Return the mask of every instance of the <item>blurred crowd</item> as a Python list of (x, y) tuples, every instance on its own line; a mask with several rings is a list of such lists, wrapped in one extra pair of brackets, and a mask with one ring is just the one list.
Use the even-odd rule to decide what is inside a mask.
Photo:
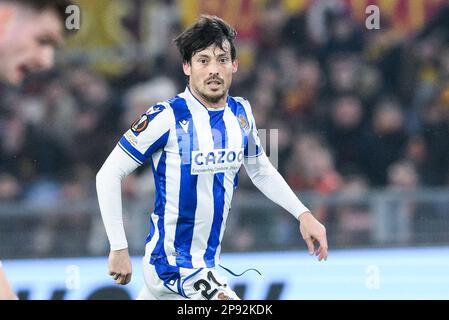
[[(326, 6), (325, 14), (317, 18), (315, 9), (293, 14), (286, 13), (279, 1), (269, 1), (253, 34), (237, 41), (241, 62), (231, 88), (231, 95), (247, 97), (251, 102), (258, 129), (278, 129), (278, 169), (296, 192), (312, 191), (323, 194), (362, 192), (377, 188), (414, 189), (422, 186), (437, 187), (449, 186), (449, 4), (442, 7), (438, 14), (423, 29), (400, 38), (389, 27), (390, 20), (382, 18), (380, 30), (368, 30), (341, 6)], [(95, 196), (95, 175), (111, 150), (133, 121), (151, 105), (175, 95), (184, 89), (186, 82), (176, 48), (169, 40), (182, 30), (176, 1), (159, 1), (160, 11), (157, 22), (167, 38), (149, 58), (129, 62), (132, 67), (126, 73), (113, 76), (102, 75), (81, 60), (62, 63), (52, 72), (30, 78), (21, 89), (0, 87), (0, 202), (20, 200), (34, 207), (50, 207), (62, 198), (76, 203)], [(149, 168), (146, 164), (125, 180), (123, 187), (125, 201), (147, 195), (154, 189)], [(242, 169), (239, 188), (243, 190), (253, 187)], [(75, 214), (71, 221), (87, 224)], [(325, 221), (325, 211), (316, 213)], [(362, 226), (371, 223), (358, 220)]]

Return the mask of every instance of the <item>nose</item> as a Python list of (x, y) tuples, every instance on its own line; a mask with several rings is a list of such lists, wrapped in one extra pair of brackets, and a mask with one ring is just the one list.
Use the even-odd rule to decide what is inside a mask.
[(211, 73), (213, 72), (209, 73), (209, 79), (220, 79), (218, 71), (217, 73)]
[(218, 76), (219, 74), (218, 64), (214, 61), (212, 61), (209, 65), (209, 75), (210, 77), (214, 76)]
[(47, 70), (53, 67), (54, 63), (54, 61), (55, 51), (53, 47), (47, 46), (49, 47), (42, 48), (39, 53), (37, 61), (37, 66), (40, 71)]

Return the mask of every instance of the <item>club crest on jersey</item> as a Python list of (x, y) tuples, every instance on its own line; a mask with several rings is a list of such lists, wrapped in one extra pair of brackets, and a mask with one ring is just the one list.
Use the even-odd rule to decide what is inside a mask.
[(238, 120), (240, 125), (243, 130), (247, 132), (249, 129), (249, 125), (247, 120), (243, 114), (241, 114), (238, 116)]
[(148, 124), (149, 123), (147, 114), (143, 114), (140, 119), (136, 120), (133, 124), (132, 123), (131, 130), (137, 133), (139, 133), (143, 131), (147, 128)]

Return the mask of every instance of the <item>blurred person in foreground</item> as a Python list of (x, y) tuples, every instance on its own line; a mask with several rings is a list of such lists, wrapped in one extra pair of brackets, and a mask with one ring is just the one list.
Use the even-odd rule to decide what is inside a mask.
[(299, 200), (277, 170), (273, 167), (261, 146), (250, 104), (245, 98), (228, 96), (233, 74), (238, 68), (234, 43), (236, 31), (219, 17), (203, 16), (193, 26), (186, 30), (175, 39), (183, 59), (183, 72), (189, 77), (187, 89), (172, 99), (153, 105), (138, 119), (124, 135), (97, 174), (97, 190), (102, 217), (111, 248), (109, 256), (109, 273), (118, 284), (126, 285), (131, 280), (132, 268), (125, 231), (123, 226), (121, 196), (121, 180), (147, 160), (151, 161), (156, 185), (155, 209), (150, 218), (150, 232), (147, 238), (143, 265), (145, 284), (137, 299), (198, 299), (217, 300), (240, 299), (227, 284), (227, 280), (218, 271), (222, 240), (233, 193), (237, 185), (239, 169), (244, 165), (253, 183), (268, 197), (291, 213), (299, 222), (300, 231), (307, 245), (309, 253), (317, 255), (319, 261), (327, 259), (327, 242), (325, 228)]
[[(64, 36), (64, 28), (66, 16), (66, 8), (73, 3), (68, 0), (0, 0), (0, 82), (12, 85), (20, 85), (26, 76), (33, 72), (39, 72), (49, 69), (54, 65), (55, 48), (62, 44)], [(5, 276), (0, 264), (0, 299), (18, 299)]]

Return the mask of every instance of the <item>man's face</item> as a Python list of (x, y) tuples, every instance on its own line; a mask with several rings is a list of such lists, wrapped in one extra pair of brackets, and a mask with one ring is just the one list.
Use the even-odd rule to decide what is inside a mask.
[(19, 85), (28, 73), (46, 70), (53, 66), (55, 50), (63, 41), (63, 26), (61, 21), (56, 12), (50, 9), (39, 12), (33, 9), (17, 5), (2, 5), (0, 9), (0, 80), (15, 85)]
[(206, 102), (214, 104), (220, 103), (225, 99), (232, 82), (232, 74), (236, 72), (238, 67), (237, 61), (232, 61), (231, 56), (230, 44), (226, 41), (223, 45), (223, 49), (215, 45), (208, 47), (192, 56), (191, 62), (183, 64), (184, 73), (190, 77), (189, 82), (189, 86), (200, 99)]

